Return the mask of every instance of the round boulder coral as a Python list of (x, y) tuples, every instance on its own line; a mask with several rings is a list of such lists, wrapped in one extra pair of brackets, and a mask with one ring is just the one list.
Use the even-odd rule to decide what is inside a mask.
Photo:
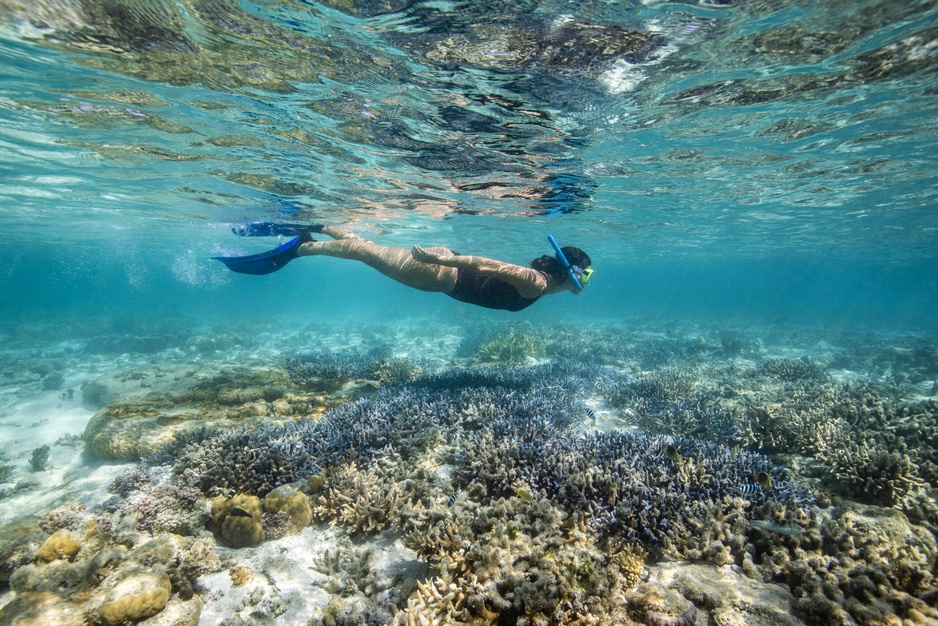
[(121, 580), (107, 592), (98, 612), (102, 621), (106, 624), (114, 626), (128, 622), (135, 622), (156, 615), (166, 606), (172, 589), (169, 577), (165, 572), (155, 573), (141, 571), (133, 573)]
[(263, 508), (261, 500), (256, 496), (244, 494), (238, 494), (231, 498), (219, 497), (212, 500), (211, 518), (213, 528), (218, 538), (228, 546), (235, 548), (258, 546), (267, 538), (262, 524)]
[(35, 553), (36, 558), (40, 561), (46, 563), (59, 559), (66, 559), (70, 561), (74, 559), (81, 547), (80, 542), (74, 539), (68, 531), (64, 530), (58, 530), (49, 537)]
[(264, 499), (264, 511), (269, 514), (285, 513), (289, 518), (289, 527), (286, 534), (294, 534), (309, 525), (311, 521), (311, 509), (305, 494), (289, 485), (284, 485), (268, 494)]

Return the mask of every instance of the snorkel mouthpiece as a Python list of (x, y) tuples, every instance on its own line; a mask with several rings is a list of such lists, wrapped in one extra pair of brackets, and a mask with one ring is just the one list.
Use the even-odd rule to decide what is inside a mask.
[(583, 287), (572, 266), (566, 258), (557, 242), (550, 233), (547, 237), (555, 251), (557, 259), (566, 270), (577, 290), (577, 291), (581, 291)]

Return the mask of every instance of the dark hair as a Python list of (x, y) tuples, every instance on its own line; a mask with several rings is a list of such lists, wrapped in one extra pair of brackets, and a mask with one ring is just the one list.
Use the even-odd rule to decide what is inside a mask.
[[(555, 284), (559, 284), (569, 279), (569, 275), (558, 259), (553, 255), (544, 255), (531, 262), (532, 268), (549, 274)], [(581, 268), (585, 269), (591, 266), (591, 259), (585, 252), (578, 248), (573, 246), (566, 246), (561, 249), (568, 262)]]

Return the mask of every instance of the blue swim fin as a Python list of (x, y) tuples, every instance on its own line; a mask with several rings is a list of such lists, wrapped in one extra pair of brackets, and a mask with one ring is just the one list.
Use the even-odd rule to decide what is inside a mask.
[(222, 256), (212, 257), (224, 263), (231, 270), (238, 273), (257, 275), (269, 274), (282, 268), (290, 261), (298, 257), (298, 247), (304, 243), (313, 241), (308, 232), (304, 232), (297, 237), (272, 250), (251, 255), (226, 257)]

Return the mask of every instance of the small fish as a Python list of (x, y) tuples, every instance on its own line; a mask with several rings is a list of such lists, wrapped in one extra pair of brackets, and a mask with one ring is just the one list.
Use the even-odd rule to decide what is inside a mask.
[(236, 506), (229, 506), (226, 513), (230, 516), (254, 518), (255, 517), (244, 509)]
[(598, 419), (593, 410), (588, 407), (584, 410), (594, 426), (598, 423)]
[(513, 489), (517, 496), (522, 500), (529, 503), (534, 501), (534, 495), (530, 491), (523, 487), (517, 486), (513, 488)]
[(234, 497), (237, 493), (236, 489), (232, 488), (226, 493), (226, 498), (230, 499)]
[(751, 497), (755, 496), (762, 495), (762, 488), (757, 484), (747, 484), (743, 485), (736, 490), (738, 494), (747, 497)]
[(759, 471), (756, 476), (756, 482), (761, 488), (766, 490), (771, 489), (772, 485), (772, 479), (768, 472), (764, 471)]
[(452, 507), (454, 504), (460, 492), (460, 490), (457, 486), (452, 494), (448, 500), (447, 505), (447, 507)]
[(796, 523), (788, 521), (777, 522), (769, 520), (752, 520), (751, 525), (756, 528), (768, 532), (791, 536), (796, 536), (804, 533), (805, 529)]
[(667, 444), (664, 449), (666, 455), (668, 459), (675, 463), (680, 463), (682, 459), (680, 454), (676, 447), (671, 444)]

